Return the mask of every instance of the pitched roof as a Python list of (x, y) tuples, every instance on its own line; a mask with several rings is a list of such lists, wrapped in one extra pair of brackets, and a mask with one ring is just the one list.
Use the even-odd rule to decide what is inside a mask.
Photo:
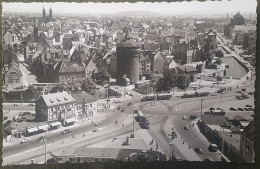
[(97, 100), (97, 98), (92, 95), (88, 94), (90, 93), (83, 92), (80, 92), (76, 93), (72, 93), (72, 97), (75, 99), (77, 104), (82, 104), (83, 102), (83, 98), (85, 102), (85, 103), (89, 103), (96, 102)]
[(249, 139), (254, 142), (255, 136), (255, 130), (254, 121), (251, 121), (246, 127), (243, 131), (243, 133), (242, 131), (243, 135)]
[(45, 95), (42, 95), (41, 98), (43, 98), (44, 101), (47, 106), (53, 106), (65, 104), (74, 102), (76, 101), (69, 93), (65, 91), (65, 92), (54, 93)]
[(203, 115), (203, 120), (206, 124), (217, 125), (231, 126), (229, 122), (225, 116), (209, 115)]
[(8, 71), (7, 71), (5, 75), (10, 76), (14, 75), (13, 76), (15, 75), (16, 76), (23, 76), (22, 72), (21, 71), (18, 66), (17, 67), (14, 63)]
[[(76, 65), (72, 65), (68, 63), (63, 62), (60, 68), (59, 73), (71, 73), (80, 72), (84, 72), (84, 67), (82, 66)], [(66, 66), (69, 65), (71, 66)]]

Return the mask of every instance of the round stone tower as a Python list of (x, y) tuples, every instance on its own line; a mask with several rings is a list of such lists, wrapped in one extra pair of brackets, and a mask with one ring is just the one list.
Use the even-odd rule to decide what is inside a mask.
[(139, 81), (139, 47), (138, 43), (131, 39), (127, 30), (124, 39), (120, 42), (119, 42), (116, 49), (117, 53), (117, 82), (119, 85), (122, 81), (125, 74), (127, 79), (128, 77), (129, 79), (131, 84), (132, 83)]

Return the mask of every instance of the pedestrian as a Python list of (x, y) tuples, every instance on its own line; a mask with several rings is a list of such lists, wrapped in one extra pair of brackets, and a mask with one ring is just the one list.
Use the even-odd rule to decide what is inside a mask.
[(189, 150), (191, 148), (189, 144)]
[(124, 127), (124, 123), (123, 122), (122, 127)]
[(151, 144), (153, 144), (153, 138), (151, 141)]

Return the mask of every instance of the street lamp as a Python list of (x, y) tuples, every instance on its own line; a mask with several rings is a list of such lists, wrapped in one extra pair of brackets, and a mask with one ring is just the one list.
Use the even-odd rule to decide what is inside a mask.
[(45, 153), (45, 164), (47, 164), (47, 144), (46, 146), (47, 138), (46, 137), (47, 129), (44, 129), (45, 133), (44, 141)]
[(156, 83), (153, 83), (154, 87), (154, 105), (155, 107), (155, 102), (156, 96), (155, 98), (156, 87)]
[(133, 134), (132, 138), (134, 138), (134, 118), (135, 108), (134, 107), (132, 108), (133, 112)]
[(107, 109), (108, 107), (108, 96), (109, 84), (104, 85), (105, 88), (107, 88)]

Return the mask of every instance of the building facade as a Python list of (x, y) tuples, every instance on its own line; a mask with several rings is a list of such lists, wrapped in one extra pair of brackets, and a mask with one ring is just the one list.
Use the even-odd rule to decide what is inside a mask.
[(18, 66), (19, 65), (13, 64), (10, 68), (4, 75), (5, 85), (8, 86), (15, 87), (22, 86), (23, 84), (23, 76), (21, 71)]
[(97, 98), (85, 92), (82, 92), (78, 93), (74, 93), (73, 92), (72, 97), (76, 100), (75, 109), (76, 120), (82, 120), (92, 118), (97, 116), (97, 112), (98, 108)]
[(48, 123), (52, 123), (59, 122), (64, 126), (72, 124), (76, 121), (75, 107), (76, 101), (68, 92), (62, 92), (58, 93), (55, 93), (43, 95), (36, 101), (35, 109), (36, 115), (36, 121), (40, 122), (47, 121)]

